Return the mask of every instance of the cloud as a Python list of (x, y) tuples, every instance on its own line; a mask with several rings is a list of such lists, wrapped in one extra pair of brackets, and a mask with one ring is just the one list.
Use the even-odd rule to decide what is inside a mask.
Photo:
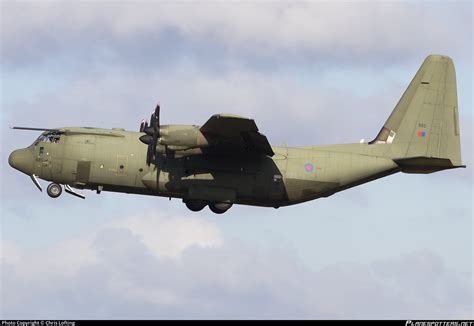
[(138, 216), (119, 220), (100, 228), (92, 235), (84, 235), (48, 250), (22, 251), (2, 239), (2, 318), (57, 318), (61, 319), (88, 318), (402, 318), (471, 318), (471, 291), (470, 276), (457, 273), (447, 266), (439, 256), (428, 252), (416, 252), (396, 258), (379, 260), (366, 264), (349, 262), (331, 265), (316, 271), (309, 269), (286, 248), (258, 249), (242, 243), (223, 240), (219, 230), (211, 223), (195, 218)]
[(125, 220), (121, 220), (111, 224), (112, 228), (122, 228), (131, 230), (132, 235), (137, 236), (151, 252), (157, 257), (167, 258), (178, 257), (187, 249), (195, 246), (203, 248), (210, 248), (222, 246), (223, 240), (218, 229), (213, 225), (201, 219), (187, 217), (161, 218), (154, 216), (150, 216), (147, 218), (139, 217), (135, 217)]
[(210, 53), (214, 66), (220, 55), (258, 59), (262, 65), (270, 58), (272, 62), (284, 61), (288, 58), (295, 59), (346, 62), (360, 61), (373, 63), (380, 62), (379, 58), (390, 58), (394, 61), (400, 61), (420, 53), (447, 51), (465, 58), (470, 57), (457, 49), (464, 42), (470, 42), (471, 20), (469, 15), (470, 3), (457, 2), (444, 4), (397, 2), (367, 3), (362, 2), (268, 3), (158, 3), (154, 2), (128, 3), (71, 3), (48, 2), (34, 3), (3, 2), (2, 51), (7, 63), (20, 62), (26, 59), (46, 60), (50, 55), (75, 54), (100, 58), (105, 62), (120, 57), (124, 60), (145, 60), (148, 64), (153, 61), (153, 57), (162, 57), (163, 52), (174, 57), (186, 56), (190, 49), (203, 59)]

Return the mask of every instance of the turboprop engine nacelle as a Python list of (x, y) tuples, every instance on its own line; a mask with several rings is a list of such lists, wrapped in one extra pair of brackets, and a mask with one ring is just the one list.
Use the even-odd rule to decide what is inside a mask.
[(158, 143), (167, 147), (172, 150), (183, 150), (195, 148), (200, 148), (207, 147), (209, 143), (205, 136), (201, 132), (198, 126), (180, 125), (173, 125), (171, 126), (162, 126), (160, 130), (160, 136), (158, 140)]

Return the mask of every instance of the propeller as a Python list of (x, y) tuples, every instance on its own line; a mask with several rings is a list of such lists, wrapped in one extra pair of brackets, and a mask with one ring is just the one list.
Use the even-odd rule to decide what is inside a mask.
[(155, 153), (159, 135), (160, 133), (160, 107), (159, 103), (158, 103), (153, 114), (151, 116), (150, 123), (150, 127), (149, 127), (144, 131), (149, 135), (151, 134), (152, 138), (151, 142), (148, 147), (147, 158), (147, 163), (149, 167), (151, 161), (155, 159)]
[(144, 132), (146, 134), (140, 137), (140, 141), (148, 145), (147, 151), (146, 162), (149, 167), (151, 163), (155, 158), (155, 153), (160, 131), (160, 107), (159, 102), (151, 116), (150, 120), (150, 124), (148, 126), (148, 121), (142, 122), (140, 126), (140, 132)]
[(150, 120), (150, 124), (148, 126), (148, 121), (142, 122), (140, 126), (140, 132), (146, 133), (138, 139), (149, 146), (147, 148), (146, 163), (149, 167), (152, 162), (155, 164), (157, 176), (157, 191), (159, 191), (159, 179), (160, 171), (159, 167), (156, 163), (156, 159), (155, 154), (158, 141), (160, 134), (160, 104), (158, 103), (154, 111), (151, 116)]

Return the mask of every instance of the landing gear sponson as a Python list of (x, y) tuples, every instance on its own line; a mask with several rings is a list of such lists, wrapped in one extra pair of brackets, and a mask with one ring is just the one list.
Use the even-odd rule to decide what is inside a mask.
[(209, 202), (202, 200), (186, 200), (182, 202), (184, 202), (188, 209), (194, 212), (196, 212), (200, 211), (206, 207), (207, 206), (209, 206), (209, 209), (213, 212), (217, 214), (223, 214), (234, 205), (230, 202)]

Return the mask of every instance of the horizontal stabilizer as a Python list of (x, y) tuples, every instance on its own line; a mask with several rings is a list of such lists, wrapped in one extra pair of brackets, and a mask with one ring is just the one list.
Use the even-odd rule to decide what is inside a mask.
[(465, 165), (454, 165), (450, 159), (446, 158), (424, 157), (411, 157), (409, 158), (394, 159), (395, 163), (402, 169), (402, 172), (409, 173), (426, 174), (448, 169), (461, 168), (465, 168)]

